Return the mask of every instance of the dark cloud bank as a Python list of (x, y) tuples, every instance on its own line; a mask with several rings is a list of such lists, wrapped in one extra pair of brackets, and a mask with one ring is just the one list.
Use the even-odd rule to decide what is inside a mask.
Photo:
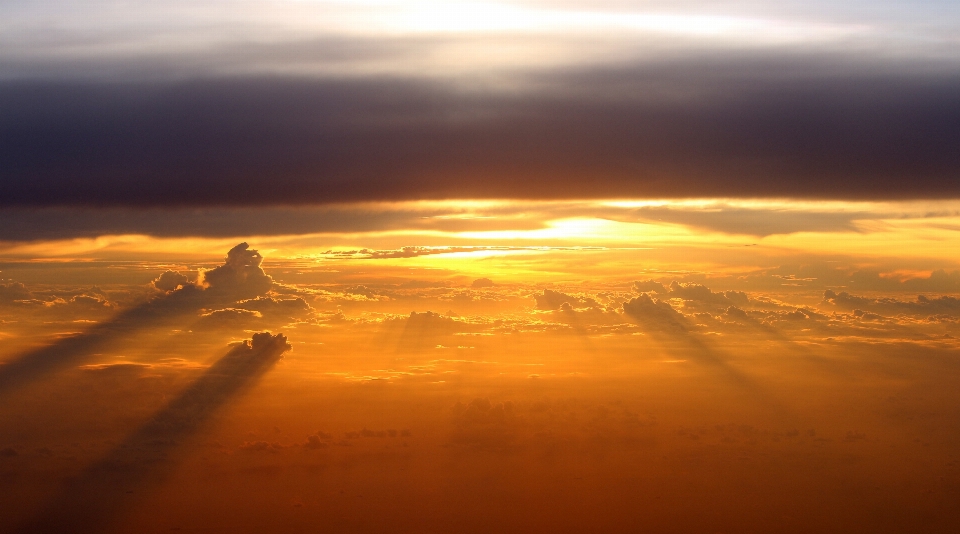
[(509, 92), (437, 82), (377, 78), (334, 80), (271, 77), (152, 82), (7, 81), (0, 83), (0, 206), (72, 205), (131, 206), (299, 204), (367, 200), (485, 197), (519, 198), (769, 196), (833, 198), (939, 198), (960, 196), (960, 77), (953, 70), (870, 69), (862, 65), (833, 66), (781, 59), (777, 60), (702, 60), (638, 67), (528, 75), (521, 90)]

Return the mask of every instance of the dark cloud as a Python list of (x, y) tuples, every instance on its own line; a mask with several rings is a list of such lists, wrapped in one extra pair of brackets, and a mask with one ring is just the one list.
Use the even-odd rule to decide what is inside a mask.
[(915, 301), (909, 301), (888, 297), (880, 297), (876, 298), (853, 295), (847, 292), (836, 293), (832, 290), (825, 290), (822, 305), (831, 305), (843, 310), (853, 310), (858, 317), (865, 315), (865, 310), (890, 314), (901, 314), (925, 316), (960, 316), (960, 298), (951, 296), (929, 297), (922, 295), (917, 296)]
[[(930, 72), (875, 68), (814, 57), (800, 59), (729, 57), (530, 75), (516, 92), (470, 90), (447, 83), (394, 79), (315, 80), (261, 77), (153, 83), (3, 82), (0, 87), (0, 202), (4, 205), (246, 205), (324, 203), (360, 200), (484, 197), (517, 198), (772, 196), (856, 198), (942, 197), (959, 195), (960, 150), (953, 141), (960, 135), (960, 78), (952, 71)], [(672, 215), (647, 211), (639, 216)], [(719, 224), (702, 218), (697, 224)]]
[(188, 277), (178, 272), (168, 270), (163, 273), (156, 279), (152, 283), (156, 289), (163, 291), (173, 291), (189, 283)]
[(250, 249), (248, 243), (242, 243), (229, 250), (224, 264), (209, 271), (201, 271), (198, 282), (209, 287), (208, 291), (216, 295), (229, 295), (233, 299), (255, 298), (264, 294), (272, 288), (272, 278), (264, 273), (260, 266), (263, 259), (258, 251)]
[(329, 447), (330, 441), (333, 437), (332, 435), (322, 431), (317, 431), (315, 434), (309, 435), (303, 445), (304, 448), (311, 449), (320, 449)]
[(734, 320), (747, 320), (749, 317), (747, 313), (743, 310), (735, 306), (730, 306), (724, 312), (727, 317)]
[(474, 280), (471, 284), (471, 287), (475, 289), (482, 288), (487, 288), (492, 287), (496, 285), (493, 281), (487, 278), (482, 278)]
[(24, 284), (17, 282), (12, 282), (5, 284), (0, 284), (0, 304), (24, 300), (29, 300), (33, 299), (33, 295)]

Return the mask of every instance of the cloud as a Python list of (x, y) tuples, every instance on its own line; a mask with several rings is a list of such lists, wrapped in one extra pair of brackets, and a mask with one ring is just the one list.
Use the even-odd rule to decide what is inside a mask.
[(240, 451), (253, 452), (263, 452), (276, 453), (281, 451), (287, 447), (277, 442), (257, 441), (249, 442), (251, 441), (245, 441), (238, 447)]
[(182, 286), (186, 286), (189, 282), (188, 278), (184, 275), (175, 271), (167, 270), (156, 279), (152, 283), (155, 288), (162, 291), (173, 291)]
[(458, 322), (454, 318), (430, 311), (423, 312), (411, 312), (409, 316), (402, 320), (404, 325), (405, 332), (409, 334), (430, 332), (435, 333), (452, 333), (460, 330), (461, 328)]
[(742, 306), (746, 305), (749, 300), (748, 296), (744, 293), (739, 291), (727, 291), (720, 293), (714, 292), (704, 285), (693, 283), (680, 283), (674, 280), (670, 285), (667, 294), (668, 298), (679, 298), (689, 302), (714, 305), (724, 307), (736, 304)]
[(747, 313), (743, 310), (735, 306), (730, 305), (724, 312), (727, 317), (734, 320), (747, 320), (749, 317)]
[[(460, 84), (389, 77), (322, 79), (262, 76), (159, 82), (153, 84), (0, 81), (0, 204), (7, 206), (180, 206), (305, 204), (379, 200), (473, 198), (569, 199), (573, 198), (688, 197), (936, 198), (960, 196), (955, 174), (960, 170), (951, 140), (960, 135), (960, 82), (955, 72), (883, 72), (818, 63), (816, 58), (733, 57), (720, 60), (692, 58), (671, 62), (525, 74), (524, 91), (465, 92)], [(638, 216), (681, 217), (694, 224), (740, 231), (753, 215), (741, 214), (739, 222), (656, 210)], [(812, 227), (795, 216), (790, 224), (770, 227), (777, 232)]]
[(624, 318), (616, 309), (593, 306), (585, 308), (575, 308), (568, 302), (564, 302), (558, 309), (551, 311), (551, 318), (559, 322), (570, 325), (582, 332), (586, 329), (593, 327), (598, 327), (608, 325), (615, 325), (624, 323)]
[(87, 311), (102, 311), (112, 309), (112, 304), (103, 297), (99, 295), (77, 295), (72, 297), (68, 301), (64, 301), (63, 304), (78, 312)]
[(272, 288), (272, 278), (264, 273), (260, 266), (263, 259), (258, 251), (250, 249), (248, 243), (242, 243), (229, 250), (224, 264), (209, 271), (201, 270), (198, 283), (207, 287), (211, 294), (218, 295), (227, 295), (232, 299), (255, 298), (264, 294)]
[(120, 363), (96, 364), (82, 366), (79, 368), (86, 371), (124, 375), (125, 374), (139, 374), (144, 371), (153, 368), (153, 365), (147, 364), (128, 362), (122, 362)]
[(564, 303), (575, 308), (598, 307), (600, 306), (596, 300), (588, 297), (574, 296), (548, 289), (544, 289), (542, 294), (538, 295), (533, 295), (536, 302), (537, 309), (544, 310), (558, 310)]
[(467, 445), (479, 448), (502, 449), (514, 446), (519, 438), (522, 429), (521, 424), (517, 419), (514, 409), (514, 403), (510, 401), (493, 403), (487, 398), (476, 398), (468, 403), (457, 402), (453, 409), (453, 417), (454, 427), (450, 439), (451, 443), (459, 445)]
[(31, 300), (34, 296), (24, 284), (17, 282), (11, 282), (6, 284), (0, 284), (0, 304), (13, 302), (20, 300)]
[(699, 206), (690, 208), (662, 206), (641, 207), (630, 213), (614, 214), (613, 219), (625, 221), (662, 222), (680, 224), (701, 229), (732, 234), (746, 234), (760, 237), (777, 234), (786, 234), (800, 232), (832, 232), (857, 231), (855, 220), (869, 217), (874, 214), (851, 212), (833, 212), (795, 211), (768, 209), (748, 209), (720, 204), (707, 207)]
[(686, 320), (682, 314), (674, 309), (668, 302), (653, 299), (644, 293), (622, 304), (623, 313), (642, 325), (650, 328), (683, 331), (687, 329)]
[(309, 435), (303, 445), (304, 448), (309, 449), (321, 449), (329, 447), (329, 446), (334, 435), (321, 431), (317, 431), (315, 434)]
[[(398, 249), (377, 250), (373, 249), (338, 250), (328, 250), (322, 254), (330, 259), (388, 259), (411, 258), (433, 255), (493, 251), (528, 250), (535, 249), (531, 247), (489, 246), (464, 246), (460, 247), (442, 246), (405, 246)], [(417, 224), (412, 224), (408, 227), (417, 228)]]
[(633, 285), (634, 290), (638, 292), (652, 292), (660, 294), (664, 294), (668, 292), (667, 288), (662, 283), (651, 280), (644, 280), (640, 281), (635, 281)]
[(913, 301), (906, 301), (888, 297), (875, 298), (852, 295), (846, 292), (837, 293), (832, 290), (824, 291), (822, 304), (834, 306), (840, 309), (857, 311), (870, 310), (891, 314), (899, 314), (941, 316), (960, 316), (960, 298), (949, 296), (931, 297), (920, 295)]
[(496, 285), (493, 281), (488, 278), (480, 278), (474, 280), (471, 284), (471, 288), (477, 289), (493, 287)]
[[(48, 346), (33, 350), (8, 360), (0, 369), (0, 393), (37, 378), (62, 366), (77, 364), (85, 357), (106, 345), (135, 335), (147, 328), (160, 328), (181, 323), (185, 318), (192, 317), (202, 309), (220, 309), (234, 304), (238, 301), (263, 296), (272, 288), (272, 278), (264, 273), (261, 267), (262, 258), (256, 250), (250, 250), (247, 243), (241, 243), (229, 251), (224, 264), (209, 271), (201, 272), (201, 286), (191, 284), (160, 295), (146, 302), (121, 311), (111, 318), (96, 325), (77, 335), (64, 338)], [(111, 304), (93, 290), (94, 295), (75, 295), (69, 300), (52, 301), (52, 305), (90, 311), (106, 311)]]
[(263, 317), (292, 320), (296, 320), (304, 318), (310, 314), (313, 310), (311, 306), (302, 298), (275, 298), (267, 296), (262, 296), (251, 299), (243, 300), (237, 303), (237, 307), (243, 309), (260, 313)]

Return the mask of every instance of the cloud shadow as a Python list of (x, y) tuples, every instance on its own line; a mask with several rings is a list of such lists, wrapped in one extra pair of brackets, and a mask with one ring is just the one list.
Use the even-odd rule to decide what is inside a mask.
[(101, 532), (135, 503), (145, 487), (161, 482), (177, 463), (168, 457), (177, 450), (181, 444), (199, 431), (217, 411), (251, 387), (291, 348), (284, 335), (265, 332), (252, 335), (252, 340), (236, 345), (164, 409), (98, 462), (71, 481), (29, 521), (17, 531), (22, 533), (87, 532)]
[(186, 317), (204, 308), (219, 308), (238, 300), (263, 296), (270, 288), (273, 280), (261, 270), (262, 256), (255, 250), (248, 250), (247, 243), (241, 243), (229, 251), (224, 265), (203, 273), (205, 287), (187, 284), (138, 306), (120, 313), (107, 322), (94, 326), (80, 334), (62, 339), (50, 345), (32, 350), (0, 366), (0, 396), (21, 386), (68, 366), (77, 364), (98, 350), (136, 334), (147, 328), (162, 328), (178, 324)]

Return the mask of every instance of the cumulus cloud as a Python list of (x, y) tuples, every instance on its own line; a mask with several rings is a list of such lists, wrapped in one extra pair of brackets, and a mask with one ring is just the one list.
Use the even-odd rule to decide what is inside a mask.
[(264, 273), (261, 267), (263, 259), (259, 252), (249, 248), (248, 244), (244, 242), (229, 250), (224, 264), (209, 271), (201, 271), (199, 282), (215, 293), (227, 293), (238, 298), (254, 298), (262, 295), (269, 291), (272, 285), (272, 278)]
[(537, 309), (544, 310), (558, 310), (564, 303), (576, 308), (597, 307), (601, 306), (595, 299), (587, 297), (570, 295), (549, 289), (545, 289), (541, 295), (534, 295)]
[(550, 316), (555, 320), (578, 328), (595, 327), (623, 323), (625, 318), (615, 309), (599, 307), (575, 308), (568, 302), (564, 302), (558, 309), (551, 311)]
[(633, 285), (635, 291), (641, 292), (667, 293), (667, 288), (662, 283), (651, 280), (643, 280), (641, 281), (635, 281)]
[(493, 281), (488, 278), (480, 278), (473, 281), (471, 285), (472, 288), (476, 289), (494, 287), (495, 285)]
[(743, 310), (735, 306), (729, 306), (724, 313), (728, 318), (735, 320), (745, 320), (749, 318), (748, 314)]
[(156, 279), (152, 283), (155, 288), (162, 291), (173, 291), (182, 286), (186, 286), (189, 282), (189, 279), (184, 275), (176, 271), (167, 270)]
[(77, 295), (62, 303), (78, 311), (100, 311), (112, 308), (112, 304), (103, 297), (99, 295)]
[[(102, 322), (78, 335), (62, 339), (51, 345), (22, 354), (0, 368), (0, 391), (20, 385), (64, 365), (75, 364), (109, 342), (114, 342), (139, 332), (146, 328), (156, 328), (176, 324), (204, 309), (216, 310), (234, 306), (238, 300), (253, 299), (264, 295), (271, 289), (272, 279), (261, 269), (262, 256), (255, 250), (249, 250), (247, 243), (241, 243), (229, 251), (224, 264), (214, 269), (201, 273), (200, 285), (189, 284), (167, 292), (139, 305), (121, 311), (108, 321)], [(68, 300), (56, 300), (46, 303), (52, 307), (67, 306), (77, 311), (102, 312), (113, 308), (100, 291), (92, 290), (85, 294), (75, 295)], [(11, 293), (22, 294), (20, 286), (13, 286)], [(217, 318), (225, 317), (236, 312), (229, 312)]]
[(432, 311), (418, 312), (413, 311), (404, 321), (406, 326), (419, 329), (453, 331), (457, 329), (457, 321), (450, 317)]
[(308, 436), (302, 446), (307, 449), (313, 449), (313, 450), (326, 448), (330, 446), (331, 441), (334, 436), (321, 430), (318, 431)]
[(671, 298), (680, 298), (686, 301), (722, 306), (737, 305), (746, 305), (749, 299), (745, 293), (738, 291), (726, 291), (721, 293), (715, 292), (703, 285), (694, 283), (680, 283), (674, 280), (669, 287), (668, 296)]
[(17, 282), (11, 282), (6, 284), (0, 284), (0, 303), (11, 302), (21, 300), (29, 300), (33, 298), (33, 294), (31, 292), (24, 284)]
[(622, 305), (623, 313), (644, 326), (657, 329), (686, 330), (686, 321), (683, 315), (677, 311), (667, 302), (652, 298), (646, 294), (641, 294)]
[(890, 314), (927, 315), (934, 315), (955, 316), (960, 315), (960, 298), (950, 296), (930, 297), (920, 295), (913, 301), (908, 301), (887, 297), (879, 297), (875, 298), (853, 295), (846, 292), (837, 293), (832, 290), (824, 291), (822, 304), (832, 306), (845, 310), (870, 310), (877, 312)]

